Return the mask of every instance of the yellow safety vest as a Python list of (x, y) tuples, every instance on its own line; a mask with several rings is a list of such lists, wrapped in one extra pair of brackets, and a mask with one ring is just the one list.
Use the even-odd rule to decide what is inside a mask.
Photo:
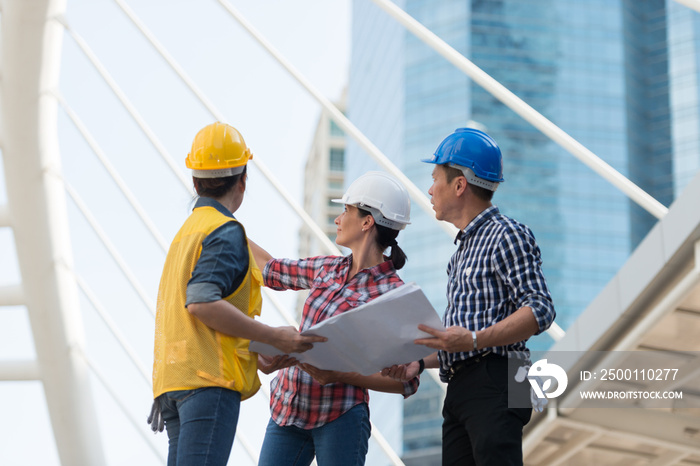
[[(215, 386), (223, 387), (240, 392), (242, 400), (253, 396), (261, 386), (257, 373), (257, 353), (249, 352), (249, 340), (231, 336), (215, 331), (190, 314), (185, 306), (187, 284), (201, 254), (202, 243), (209, 234), (227, 222), (237, 221), (210, 206), (196, 207), (175, 237), (167, 255), (158, 293), (155, 340), (153, 378), (153, 388), (154, 398), (166, 392)], [(251, 318), (260, 315), (262, 275), (248, 246), (249, 266), (242, 284), (231, 295), (224, 298)]]

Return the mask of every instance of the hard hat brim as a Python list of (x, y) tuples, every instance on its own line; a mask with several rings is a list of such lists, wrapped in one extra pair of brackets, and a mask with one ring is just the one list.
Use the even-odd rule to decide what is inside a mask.
[(389, 219), (383, 216), (380, 210), (370, 206), (361, 203), (355, 204), (349, 204), (342, 199), (331, 199), (331, 201), (335, 203), (351, 205), (368, 211), (371, 213), (374, 218), (376, 223), (394, 230), (403, 230), (406, 226), (410, 224), (411, 222), (407, 220)]
[(191, 169), (193, 177), (198, 178), (222, 178), (237, 175), (243, 172), (246, 166), (245, 164), (241, 166), (207, 170), (197, 169)]

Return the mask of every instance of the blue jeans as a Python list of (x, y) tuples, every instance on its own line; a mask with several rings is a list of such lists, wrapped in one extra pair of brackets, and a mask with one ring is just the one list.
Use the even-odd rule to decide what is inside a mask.
[(199, 388), (200, 389), (167, 392), (159, 397), (163, 418), (169, 439), (168, 466), (223, 466), (227, 465), (235, 434), (239, 413), (241, 396), (239, 392), (217, 387)]
[(355, 406), (335, 420), (322, 426), (308, 430), (299, 428), (295, 426), (279, 426), (271, 419), (268, 425), (263, 443), (258, 466), (309, 466), (316, 455), (318, 466), (361, 466), (365, 464), (365, 459), (368, 449), (368, 442), (371, 430), (368, 406), (363, 403)]

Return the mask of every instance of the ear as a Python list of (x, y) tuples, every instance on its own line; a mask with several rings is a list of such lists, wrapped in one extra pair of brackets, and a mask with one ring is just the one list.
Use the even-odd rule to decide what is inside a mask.
[(368, 230), (373, 226), (375, 225), (375, 220), (373, 216), (372, 215), (368, 215), (363, 218), (362, 226), (363, 230)]
[(454, 183), (455, 194), (459, 197), (461, 197), (469, 187), (467, 187), (468, 183), (465, 176), (459, 176), (455, 178)]

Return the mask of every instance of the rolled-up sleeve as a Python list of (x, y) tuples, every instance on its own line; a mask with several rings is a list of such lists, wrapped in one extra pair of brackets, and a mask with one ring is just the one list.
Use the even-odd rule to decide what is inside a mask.
[(187, 286), (186, 306), (193, 303), (213, 302), (230, 295), (239, 287), (245, 277), (249, 263), (249, 254), (244, 229), (236, 222), (227, 222), (210, 234), (202, 243), (202, 251)]
[(264, 285), (272, 289), (279, 290), (295, 290), (310, 289), (313, 282), (316, 276), (321, 270), (324, 264), (328, 263), (334, 257), (322, 256), (296, 260), (286, 259), (273, 259), (267, 262), (263, 270)]
[(406, 382), (403, 382), (404, 387), (403, 398), (407, 398), (416, 393), (419, 387), (420, 383), (420, 375)]
[(526, 227), (523, 231), (511, 231), (504, 236), (497, 253), (498, 271), (502, 279), (509, 287), (511, 296), (516, 308), (530, 307), (539, 327), (536, 334), (542, 333), (550, 327), (556, 316), (552, 298), (542, 271), (541, 253), (533, 235)]

